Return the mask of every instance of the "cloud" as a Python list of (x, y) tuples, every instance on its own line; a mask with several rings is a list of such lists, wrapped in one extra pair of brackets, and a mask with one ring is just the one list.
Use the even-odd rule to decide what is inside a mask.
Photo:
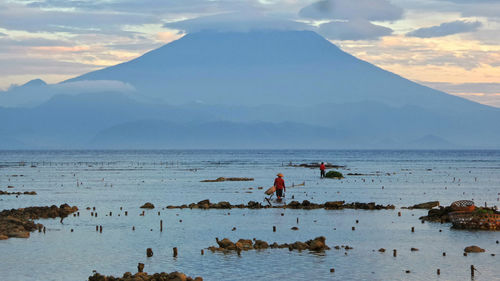
[(191, 19), (163, 24), (167, 28), (181, 30), (187, 33), (190, 33), (204, 30), (225, 31), (245, 31), (266, 29), (281, 30), (310, 30), (314, 28), (307, 24), (291, 20), (286, 16), (268, 15), (261, 13), (250, 11), (252, 12), (243, 12), (219, 14), (210, 16), (199, 17)]
[(401, 19), (403, 14), (403, 10), (386, 0), (323, 0), (302, 8), (298, 13), (301, 17), (319, 20), (333, 20), (337, 19), (341, 20), (358, 19), (363, 19), (373, 21), (391, 21)]
[(358, 19), (353, 20), (343, 21), (335, 21), (319, 25), (318, 31), (319, 33), (329, 39), (334, 40), (371, 40), (380, 38), (380, 37), (389, 35), (392, 33), (392, 29), (385, 27), (373, 24), (370, 21)]
[(420, 81), (418, 82), (433, 88), (441, 90), (450, 93), (454, 93), (475, 94), (480, 93), (484, 95), (488, 95), (497, 96), (500, 91), (500, 83), (458, 83), (436, 82), (432, 82)]
[(478, 28), (482, 26), (481, 22), (477, 21), (472, 22), (466, 21), (459, 20), (451, 22), (443, 23), (437, 26), (422, 28), (415, 30), (411, 32), (407, 33), (407, 36), (414, 37), (424, 38), (441, 37), (456, 34), (470, 32), (477, 30)]
[(0, 32), (0, 37), (6, 37), (7, 35), (7, 34)]

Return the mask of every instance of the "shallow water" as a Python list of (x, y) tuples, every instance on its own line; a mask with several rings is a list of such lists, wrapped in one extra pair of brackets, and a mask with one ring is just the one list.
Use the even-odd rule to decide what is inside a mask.
[[(500, 254), (500, 232), (450, 230), (449, 224), (421, 223), (417, 218), (427, 213), (421, 210), (399, 210), (404, 206), (436, 200), (445, 206), (456, 200), (473, 199), (477, 205), (498, 205), (500, 186), (500, 151), (320, 151), (316, 150), (264, 151), (204, 151), (0, 151), (0, 190), (7, 190), (6, 185), (16, 186), (11, 191), (37, 191), (37, 196), (0, 196), (0, 209), (68, 203), (80, 207), (80, 217), (67, 217), (61, 225), (58, 220), (40, 220), (48, 229), (46, 234), (34, 232), (29, 239), (11, 239), (0, 242), (0, 280), (86, 280), (94, 270), (104, 274), (120, 275), (127, 271), (136, 272), (137, 262), (144, 262), (146, 272), (180, 271), (192, 276), (202, 276), (206, 280), (336, 280), (469, 280), (472, 263), (478, 270), (474, 280), (499, 280), (498, 257), (489, 254)], [(397, 210), (366, 211), (362, 210), (290, 210), (274, 209), (252, 210), (217, 210), (161, 209), (168, 205), (177, 205), (209, 199), (213, 202), (228, 201), (234, 204), (255, 201), (262, 202), (264, 195), (257, 187), (270, 187), (277, 172), (284, 173), (288, 188), (285, 198), (320, 203), (337, 200), (394, 204)], [(322, 254), (274, 249), (244, 252), (240, 255), (205, 252), (202, 256), (199, 250), (216, 244), (215, 237), (233, 239), (252, 238), (281, 243), (308, 240), (321, 235), (325, 236), (328, 246), (347, 245), (355, 248), (348, 251), (332, 249)], [(347, 166), (340, 172), (370, 174), (365, 176), (348, 176), (342, 180), (319, 179), (319, 171), (286, 166), (290, 161), (296, 164), (323, 161)], [(201, 183), (202, 179), (213, 179), (220, 177), (254, 177), (254, 182), (235, 182)], [(486, 249), (486, 253), (463, 255), (463, 247), (477, 245)], [(140, 205), (151, 201), (157, 208), (140, 217)], [(95, 219), (86, 208), (95, 206), (99, 215)], [(154, 256), (146, 259), (145, 250), (153, 247)], [(172, 258), (172, 247), (179, 247), (179, 257)], [(95, 232), (95, 225), (103, 225), (103, 234)], [(306, 186), (290, 188), (292, 183), (302, 183)], [(163, 233), (158, 230), (160, 219), (164, 225)], [(378, 253), (378, 248), (386, 248), (386, 253)], [(397, 249), (397, 257), (392, 256), (392, 249)], [(292, 226), (300, 227), (298, 231), (291, 231)], [(410, 252), (411, 247), (419, 248), (417, 252)], [(441, 276), (435, 275), (439, 267)], [(409, 231), (413, 225), (416, 233)]]

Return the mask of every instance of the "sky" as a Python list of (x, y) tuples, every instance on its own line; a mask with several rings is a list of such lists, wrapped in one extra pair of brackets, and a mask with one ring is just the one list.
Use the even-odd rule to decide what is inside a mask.
[(87, 72), (130, 60), (148, 51), (177, 39), (188, 33), (210, 28), (225, 31), (242, 31), (256, 29), (303, 29), (317, 32), (348, 53), (416, 82), (485, 104), (500, 107), (500, 0), (255, 0), (32, 0), (0, 0), (0, 89), (7, 89), (14, 84), (22, 84), (32, 79), (40, 78), (49, 83), (56, 83)]

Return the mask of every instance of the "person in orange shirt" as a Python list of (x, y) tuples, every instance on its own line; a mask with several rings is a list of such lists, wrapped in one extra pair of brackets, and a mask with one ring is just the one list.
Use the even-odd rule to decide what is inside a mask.
[(284, 177), (282, 173), (278, 173), (277, 177), (274, 182), (274, 185), (276, 189), (276, 195), (279, 201), (280, 199), (281, 201), (281, 197), (283, 197), (283, 191), (287, 192), (286, 191), (286, 187), (283, 178)]

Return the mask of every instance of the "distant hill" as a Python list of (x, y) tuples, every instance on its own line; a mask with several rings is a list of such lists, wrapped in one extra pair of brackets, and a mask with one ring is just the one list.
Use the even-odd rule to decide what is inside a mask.
[(500, 119), (500, 109), (483, 105), (422, 86), (349, 55), (314, 32), (306, 31), (279, 31), (219, 32), (206, 31), (191, 34), (128, 62), (85, 74), (58, 84), (48, 85), (39, 79), (0, 93), (0, 133), (8, 145), (0, 143), (0, 148), (88, 148), (92, 147), (119, 148), (215, 148), (423, 148), (500, 148), (500, 130), (496, 129)]

